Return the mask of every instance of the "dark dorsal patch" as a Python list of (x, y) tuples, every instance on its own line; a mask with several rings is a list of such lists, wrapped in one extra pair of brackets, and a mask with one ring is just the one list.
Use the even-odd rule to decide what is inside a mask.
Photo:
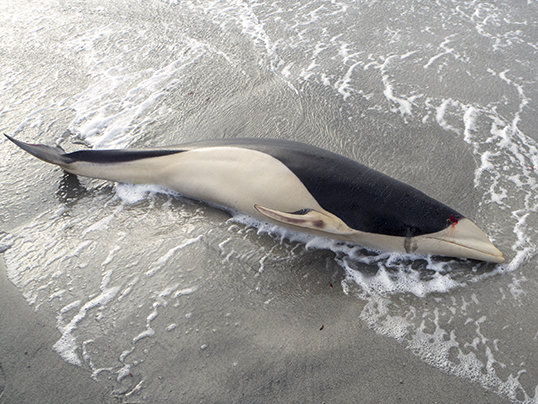
[(73, 160), (74, 161), (83, 161), (85, 162), (106, 164), (119, 163), (132, 161), (149, 158), (164, 156), (183, 152), (185, 150), (120, 150), (112, 150), (108, 149), (106, 150), (81, 150), (66, 154), (64, 156)]
[[(321, 149), (292, 149), (274, 148), (266, 151), (286, 165), (301, 181), (321, 206), (338, 217), (351, 228), (366, 232), (402, 237), (411, 237), (439, 232), (463, 217), (460, 213), (410, 186), (352, 160)], [(447, 221), (450, 216), (452, 220)]]
[(297, 142), (271, 139), (249, 139), (224, 139), (204, 141), (183, 145), (187, 149), (222, 146), (241, 147), (260, 151), (270, 155), (282, 162), (297, 176), (320, 205), (326, 210), (337, 216), (351, 228), (361, 231), (407, 238), (441, 231), (465, 216), (410, 186), (350, 159), (323, 149)]

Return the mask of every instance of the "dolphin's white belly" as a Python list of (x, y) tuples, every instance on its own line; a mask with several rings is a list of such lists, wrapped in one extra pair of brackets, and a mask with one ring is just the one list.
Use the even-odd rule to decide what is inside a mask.
[(304, 209), (322, 209), (297, 176), (278, 160), (264, 153), (248, 149), (229, 147), (215, 147), (194, 150), (153, 159), (155, 164), (159, 164), (156, 171), (161, 173), (155, 181), (159, 184), (188, 196), (215, 203), (255, 216), (261, 217), (254, 207), (256, 204), (286, 212), (292, 212)]
[(293, 212), (304, 209), (323, 210), (304, 185), (288, 167), (270, 155), (258, 151), (235, 147), (208, 147), (159, 157), (109, 164), (98, 164), (78, 162), (64, 168), (68, 171), (76, 174), (122, 182), (149, 183), (160, 185), (178, 192), (186, 196), (210, 202), (233, 209), (263, 220), (268, 220), (253, 207), (258, 205), (285, 212)]
[(223, 205), (254, 216), (260, 216), (253, 206), (256, 204), (286, 212), (292, 212), (303, 209), (320, 209), (319, 205), (296, 175), (278, 160), (266, 154), (256, 151), (247, 149), (230, 147), (199, 149), (160, 158), (158, 164), (163, 164), (157, 169), (163, 174), (158, 180), (159, 184), (189, 196)]

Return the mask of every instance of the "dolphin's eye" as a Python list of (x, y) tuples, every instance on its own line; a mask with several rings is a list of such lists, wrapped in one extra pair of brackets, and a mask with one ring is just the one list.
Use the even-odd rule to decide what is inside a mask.
[(298, 215), (305, 215), (311, 211), (313, 209), (302, 209), (294, 212), (290, 212), (291, 214)]

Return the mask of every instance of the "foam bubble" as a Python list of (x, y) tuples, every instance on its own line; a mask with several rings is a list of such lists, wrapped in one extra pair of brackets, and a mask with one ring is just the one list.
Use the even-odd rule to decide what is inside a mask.
[(174, 194), (174, 192), (162, 187), (155, 185), (147, 185), (122, 183), (118, 183), (115, 187), (115, 191), (117, 196), (123, 201), (129, 204), (133, 204), (144, 200), (151, 194), (161, 193), (166, 194)]
[(64, 314), (70, 310), (79, 306), (81, 302), (76, 301), (64, 307), (60, 312), (57, 318), (57, 327), (63, 336), (53, 345), (53, 349), (65, 360), (70, 363), (81, 367), (82, 363), (77, 353), (78, 345), (76, 342), (76, 338), (73, 334), (77, 328), (77, 324), (85, 318), (88, 312), (95, 307), (104, 306), (110, 302), (115, 297), (119, 290), (119, 287), (108, 288), (104, 288), (101, 294), (92, 299), (82, 306), (78, 313), (65, 325)]
[(162, 256), (156, 260), (154, 264), (152, 264), (149, 270), (145, 272), (145, 276), (152, 276), (164, 266), (173, 256), (176, 252), (180, 250), (201, 240), (203, 236), (199, 234), (199, 236), (193, 238), (189, 238), (183, 241), (178, 245), (170, 249)]

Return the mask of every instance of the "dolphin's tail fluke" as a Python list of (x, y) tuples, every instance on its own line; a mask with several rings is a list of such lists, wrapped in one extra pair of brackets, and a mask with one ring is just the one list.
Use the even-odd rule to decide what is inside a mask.
[(32, 144), (23, 142), (13, 138), (7, 135), (5, 135), (8, 139), (14, 143), (22, 149), (36, 157), (46, 162), (62, 166), (72, 163), (74, 160), (68, 156), (62, 148), (58, 146), (54, 147), (40, 144)]

